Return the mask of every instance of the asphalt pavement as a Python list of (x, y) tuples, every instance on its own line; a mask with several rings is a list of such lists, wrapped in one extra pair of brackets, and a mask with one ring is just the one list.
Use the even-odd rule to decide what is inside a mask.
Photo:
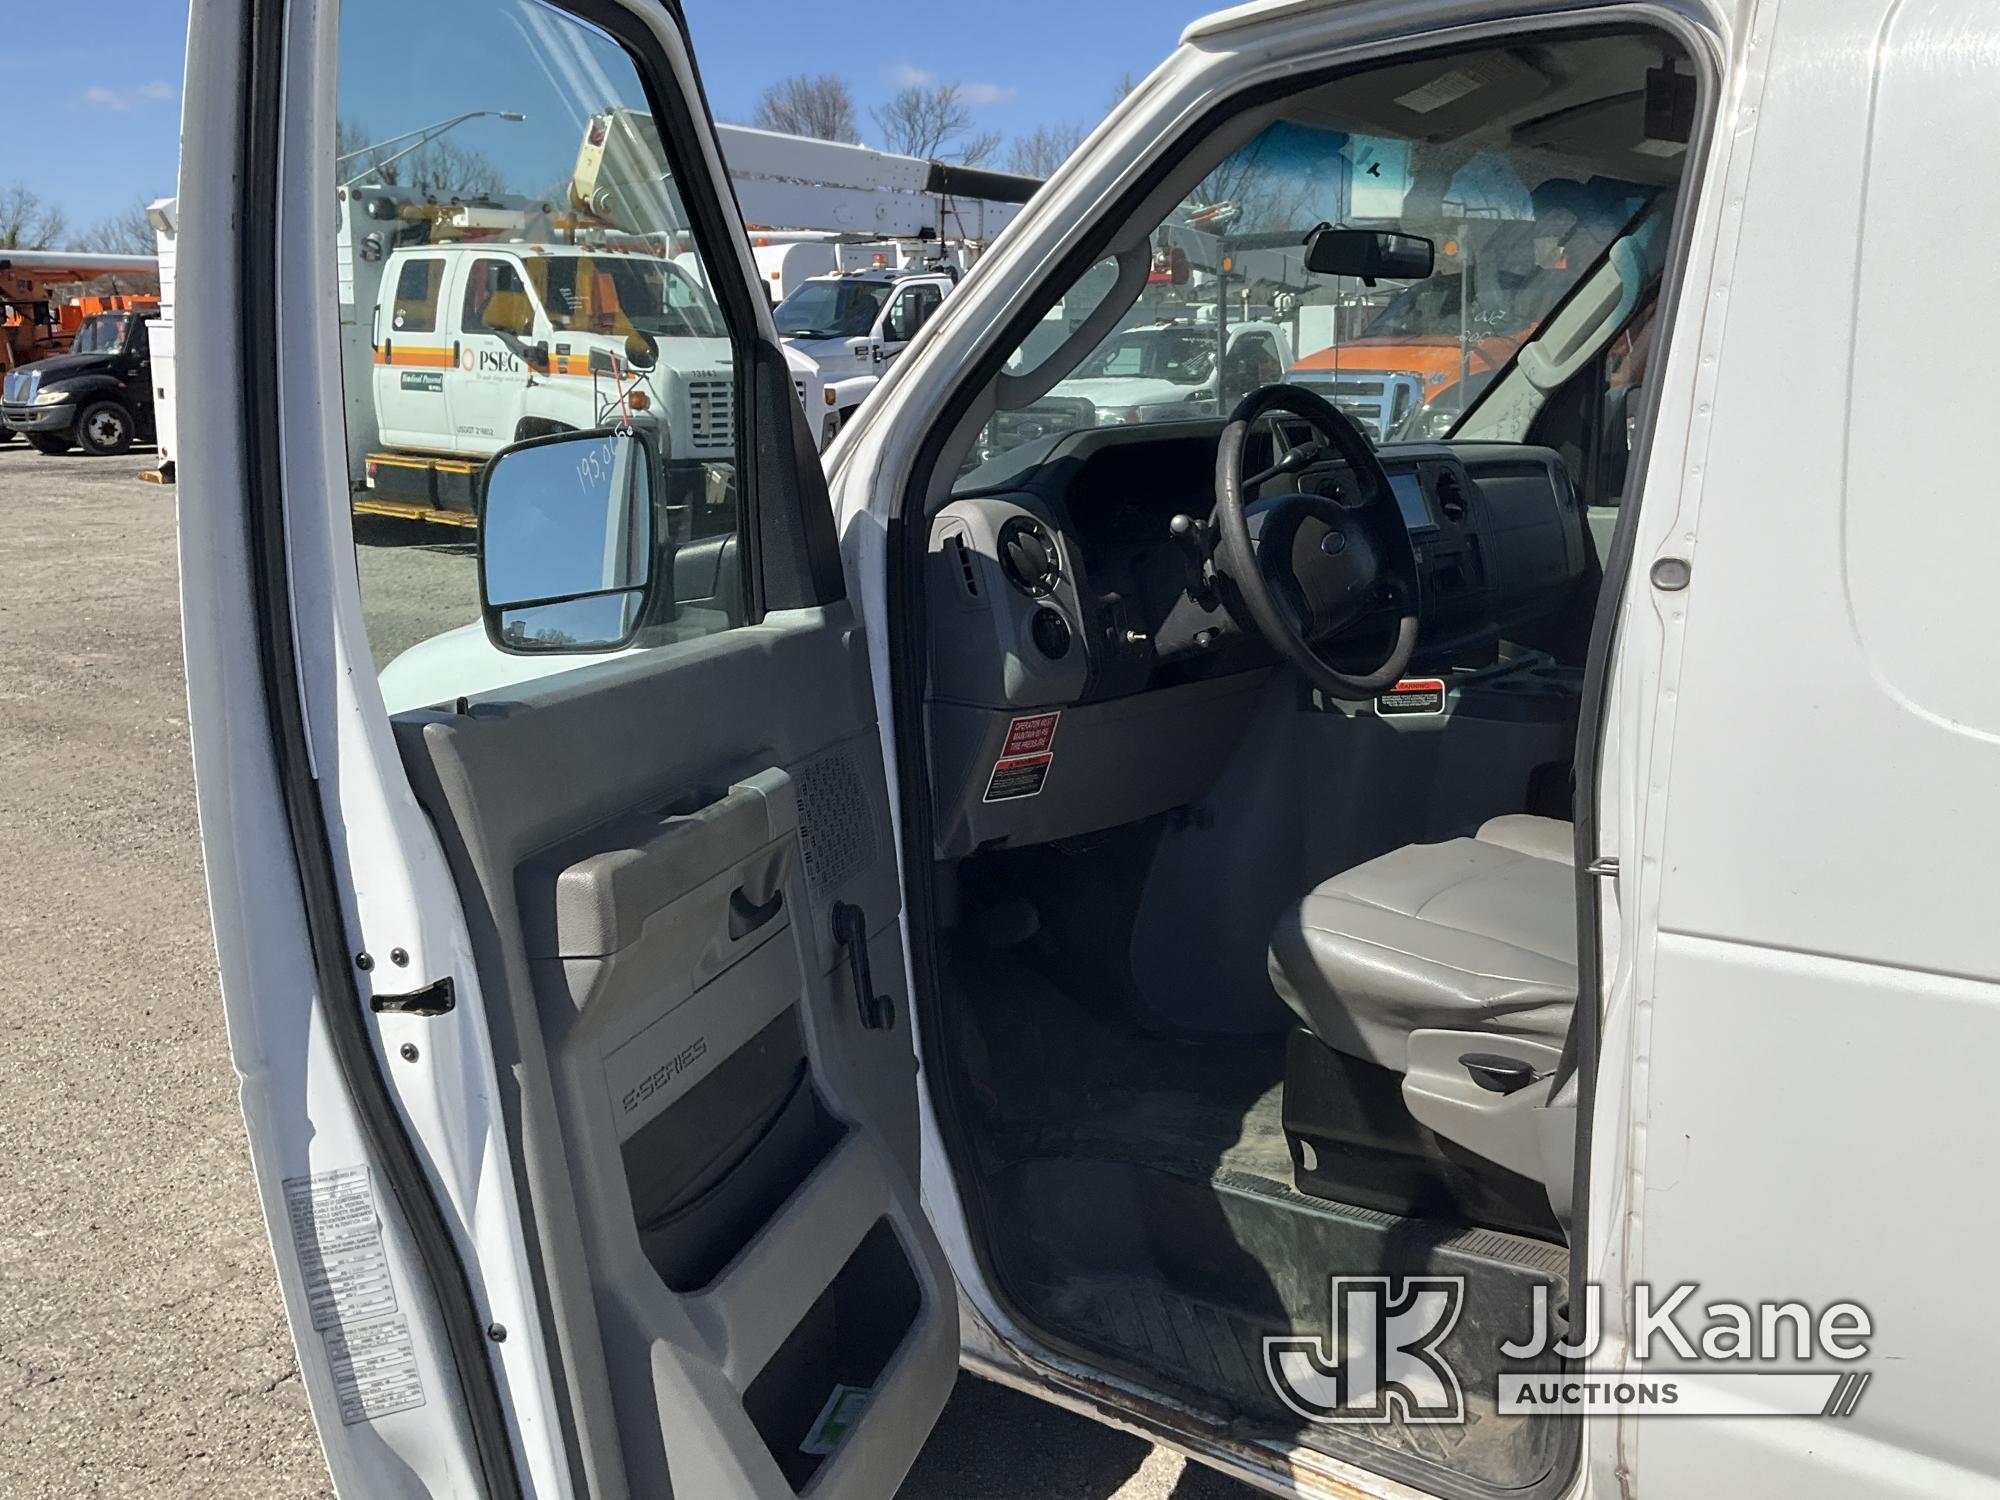
[[(252, 1185), (215, 980), (189, 763), (175, 556), (175, 490), (137, 481), (152, 460), (41, 456), (17, 442), (0, 446), (0, 896), (0, 1261), (0, 1497), (309, 1497), (332, 1493), (306, 1409)], [(966, 1375), (897, 1500), (1246, 1500), (1252, 1492), (1161, 1449)], [(426, 538), (409, 547), (371, 531), (360, 564), (426, 602), (470, 571), (463, 537)], [(414, 602), (411, 627), (433, 628)]]

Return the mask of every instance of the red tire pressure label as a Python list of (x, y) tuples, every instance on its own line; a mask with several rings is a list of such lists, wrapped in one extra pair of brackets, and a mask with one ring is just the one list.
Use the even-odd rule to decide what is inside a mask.
[(1437, 678), (1401, 679), (1388, 691), (1376, 699), (1376, 713), (1382, 716), (1438, 715), (1444, 713), (1446, 701), (1446, 683)]
[(992, 802), (1035, 796), (1042, 790), (1053, 759), (1052, 746), (1060, 716), (1059, 710), (1048, 713), (1018, 717), (1011, 721), (1003, 749), (993, 768), (983, 801)]

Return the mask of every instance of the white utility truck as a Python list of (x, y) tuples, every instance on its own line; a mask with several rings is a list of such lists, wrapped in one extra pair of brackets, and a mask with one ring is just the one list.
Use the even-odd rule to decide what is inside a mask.
[[(963, 1367), (1200, 1460), (1265, 1493), (1357, 1500), (1932, 1500), (2000, 1495), (1980, 1297), (1939, 1277), (2000, 1240), (1991, 1062), (2000, 1052), (1992, 866), (2000, 825), (1990, 383), (1940, 368), (1940, 351), (2000, 298), (1970, 266), (2000, 237), (2000, 199), (1969, 166), (2000, 155), (2000, 9), (1976, 0), (1679, 0), (1679, 4), (1258, 0), (1197, 21), (971, 269), (820, 461), (676, 6), (652, 0), (425, 0), (426, 26), (480, 45), (416, 49), (401, 12), (192, 0), (176, 289), (181, 411), (180, 563), (195, 779), (232, 1059), (303, 1390), (341, 1496), (883, 1500), (900, 1492)], [(478, 476), (475, 546), (357, 550), (344, 450), (375, 404), (369, 379), (341, 381), (335, 122), (368, 102), (491, 96), (527, 118), (466, 138), (515, 183), (569, 172), (572, 121), (642, 111), (668, 170), (596, 184), (673, 198), (643, 249), (591, 224), (497, 233), (437, 256), (440, 288), (496, 255), (533, 302), (601, 259), (676, 302), (673, 266), (702, 288), (716, 331), (648, 336), (734, 389), (734, 425), (695, 464), (731, 503), (684, 526), (661, 385), (586, 430), (504, 434)], [(1228, 330), (1368, 311), (1353, 289), (1412, 287), (1393, 334), (1450, 380), (1413, 430), (1222, 356)], [(1215, 402), (1104, 401), (1130, 417), (1028, 435), (1017, 419), (1163, 315), (1217, 338)], [(1170, 254), (1182, 230), (1274, 242), (1294, 265), (1207, 286)], [(492, 346), (539, 384), (539, 345), (608, 337), (500, 317)]]
[(587, 246), (480, 240), (397, 249), (386, 259), (370, 330), (373, 402), (380, 447), (362, 458), (367, 493), (357, 508), (396, 514), (404, 505), (471, 518), (473, 478), (484, 458), (517, 441), (564, 430), (589, 430), (617, 420), (641, 421), (656, 431), (661, 456), (671, 468), (734, 452), (734, 402), (726, 327), (709, 293), (685, 269), (655, 251), (606, 244)]
[[(376, 427), (350, 426), (349, 447), (359, 511), (461, 524), (474, 522), (473, 488), (485, 458), (505, 444), (539, 434), (592, 427), (617, 412), (656, 431), (661, 457), (689, 505), (704, 503), (703, 460), (733, 443), (734, 399), (719, 318), (696, 267), (675, 255), (689, 228), (669, 191), (658, 131), (644, 111), (618, 107), (589, 115), (568, 181), (555, 202), (499, 194), (438, 201), (372, 174), (366, 148), (347, 155), (361, 170), (339, 189), (347, 374), (375, 391)], [(917, 282), (906, 294), (880, 298), (882, 317), (856, 342), (788, 339), (785, 358), (816, 449), (825, 447), (950, 286), (949, 273), (1009, 221), (1036, 181), (737, 126), (720, 134), (739, 199), (759, 216), (759, 256), (777, 277), (809, 247), (814, 261), (864, 278), (909, 273)]]
[(788, 350), (811, 361), (824, 383), (827, 401), (843, 426), (880, 381), (890, 363), (903, 352), (957, 284), (957, 271), (925, 267), (903, 270), (872, 266), (808, 277), (773, 310), (773, 318)]

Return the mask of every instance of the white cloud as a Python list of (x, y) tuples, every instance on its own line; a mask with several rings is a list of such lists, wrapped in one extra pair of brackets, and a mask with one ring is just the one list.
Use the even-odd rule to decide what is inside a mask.
[[(988, 82), (963, 82), (958, 85), (961, 97), (966, 104), (976, 109), (1007, 103), (1018, 96), (1017, 87)], [(884, 80), (898, 89), (915, 87), (930, 88), (940, 84), (940, 74), (905, 61), (886, 65), (881, 72)]]
[(175, 87), (166, 81), (156, 80), (135, 87), (116, 89), (100, 86), (90, 87), (82, 96), (82, 102), (90, 107), (106, 109), (116, 112), (128, 112), (144, 105), (172, 100), (176, 93)]

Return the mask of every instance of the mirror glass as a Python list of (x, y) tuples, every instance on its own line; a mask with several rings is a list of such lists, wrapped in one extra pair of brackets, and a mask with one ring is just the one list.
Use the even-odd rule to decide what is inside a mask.
[(653, 570), (653, 465), (644, 439), (638, 433), (572, 432), (503, 450), (486, 468), (480, 526), (480, 567), (487, 631), (494, 644), (509, 652), (602, 651), (628, 644), (644, 612)]
[(1316, 274), (1409, 280), (1428, 278), (1433, 270), (1434, 243), (1425, 237), (1388, 231), (1324, 228), (1315, 229), (1307, 242), (1306, 269)]

